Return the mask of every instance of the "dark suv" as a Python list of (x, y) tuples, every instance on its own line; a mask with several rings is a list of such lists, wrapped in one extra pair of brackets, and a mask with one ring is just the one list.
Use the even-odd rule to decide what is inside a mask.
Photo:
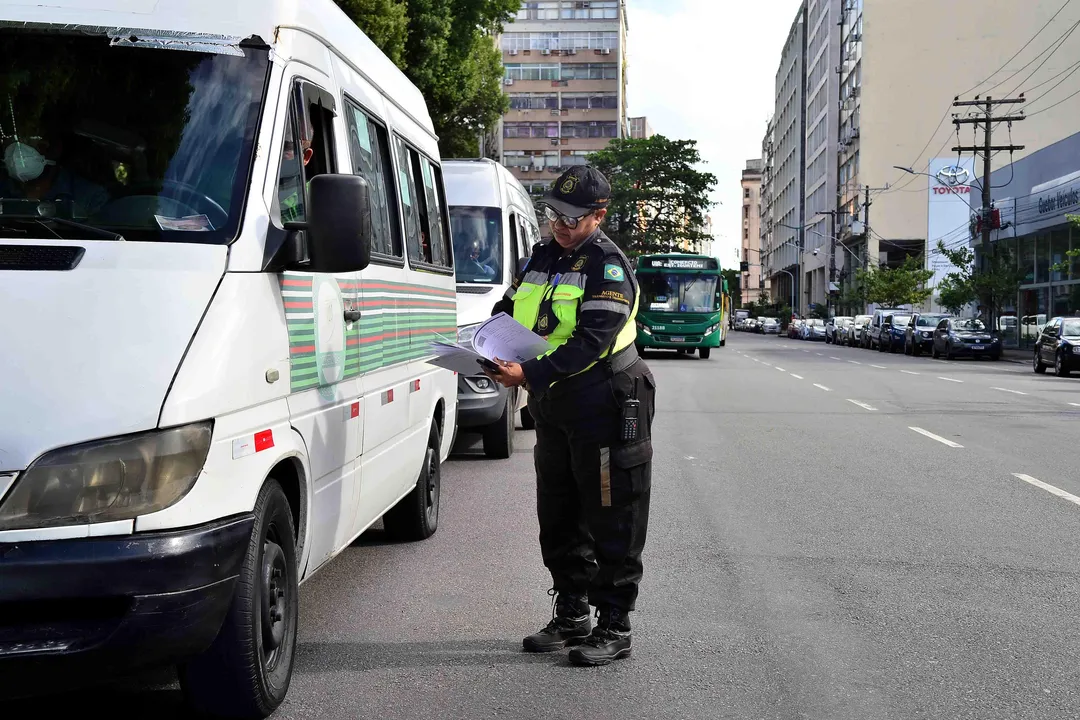
[(1067, 377), (1072, 370), (1080, 370), (1080, 317), (1065, 318), (1058, 317), (1052, 319), (1044, 326), (1039, 334), (1034, 351), (1033, 368), (1036, 373), (1045, 373), (1048, 366), (1052, 366), (1059, 377)]
[(918, 356), (925, 352), (929, 352), (933, 344), (934, 331), (941, 321), (952, 316), (945, 314), (925, 313), (917, 312), (914, 313), (905, 333), (904, 350), (906, 355)]

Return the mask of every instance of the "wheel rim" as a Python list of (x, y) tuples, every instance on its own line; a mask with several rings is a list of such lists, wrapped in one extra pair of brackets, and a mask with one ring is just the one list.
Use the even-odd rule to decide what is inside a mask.
[(263, 545), (261, 569), (262, 587), (260, 608), (261, 618), (262, 653), (264, 665), (268, 669), (273, 669), (277, 663), (292, 620), (291, 606), (294, 601), (289, 580), (288, 567), (284, 552), (278, 543), (277, 528), (273, 525), (269, 525)]
[(1033, 356), (1033, 368), (1037, 369), (1039, 365), (1039, 361), (1037, 351)]
[(438, 485), (438, 463), (437, 456), (434, 449), (428, 448), (425, 460), (425, 508), (429, 521), (434, 519), (437, 515), (439, 498)]
[(1055, 372), (1062, 375), (1063, 368), (1062, 355), (1059, 353), (1055, 361)]

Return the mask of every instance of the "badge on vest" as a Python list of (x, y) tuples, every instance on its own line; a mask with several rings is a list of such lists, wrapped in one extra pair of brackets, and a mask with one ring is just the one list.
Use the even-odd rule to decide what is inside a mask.
[(571, 268), (571, 271), (577, 272), (583, 269), (587, 263), (588, 257), (586, 256), (580, 256), (574, 263)]
[(623, 281), (626, 278), (622, 266), (615, 264), (606, 264), (604, 270), (604, 276), (605, 280), (619, 282)]
[(539, 318), (538, 323), (538, 328), (541, 332), (545, 332), (548, 329), (549, 321), (548, 315), (545, 313)]

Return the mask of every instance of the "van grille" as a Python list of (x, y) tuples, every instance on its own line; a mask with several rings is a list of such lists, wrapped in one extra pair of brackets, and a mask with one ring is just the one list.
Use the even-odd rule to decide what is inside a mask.
[(55, 246), (0, 245), (0, 270), (33, 271), (66, 271), (74, 269), (82, 259), (85, 252), (83, 247)]
[(489, 293), (493, 290), (493, 286), (491, 286), (457, 285), (457, 293), (468, 294), (476, 294), (480, 295)]

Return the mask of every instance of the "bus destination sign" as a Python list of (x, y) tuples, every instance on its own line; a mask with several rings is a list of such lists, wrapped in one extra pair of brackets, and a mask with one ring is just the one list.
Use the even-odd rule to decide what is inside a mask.
[(651, 258), (647, 260), (649, 268), (654, 269), (706, 270), (718, 270), (718, 264), (715, 258)]

